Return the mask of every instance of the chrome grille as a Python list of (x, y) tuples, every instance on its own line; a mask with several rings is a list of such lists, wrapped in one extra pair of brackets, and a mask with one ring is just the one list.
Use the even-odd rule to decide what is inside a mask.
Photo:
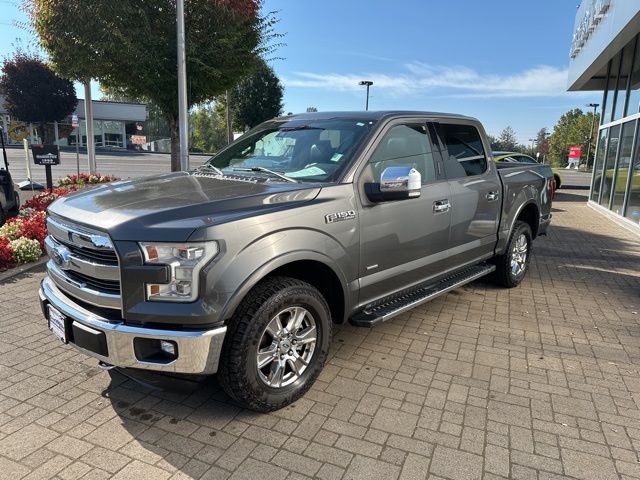
[(103, 263), (109, 265), (118, 265), (118, 260), (114, 251), (107, 251), (93, 250), (83, 247), (78, 246), (65, 242), (59, 241), (69, 248), (70, 251), (79, 257), (96, 262)]
[(47, 222), (49, 236), (45, 240), (45, 246), (50, 259), (47, 265), (49, 275), (59, 288), (69, 295), (89, 304), (106, 308), (121, 309), (120, 274), (117, 255), (110, 239), (106, 234), (53, 217), (48, 217)]

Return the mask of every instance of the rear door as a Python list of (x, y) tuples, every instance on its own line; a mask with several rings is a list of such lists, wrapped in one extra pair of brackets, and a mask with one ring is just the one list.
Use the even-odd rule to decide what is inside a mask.
[(442, 145), (443, 163), (450, 189), (451, 209), (451, 223), (449, 239), (451, 266), (455, 267), (477, 262), (493, 255), (497, 239), (497, 234), (501, 205), (502, 188), (494, 163), (488, 159), (487, 146), (482, 143), (483, 134), (476, 123), (470, 120), (457, 120), (449, 122), (443, 120), (436, 126)]
[[(450, 212), (448, 208), (437, 208), (437, 205), (447, 204), (449, 197), (449, 185), (444, 175), (438, 151), (434, 151), (430, 138), (430, 133), (424, 120), (402, 120), (391, 121), (380, 134), (368, 159), (359, 174), (358, 185), (361, 201), (359, 216), (361, 237), (360, 303), (365, 304), (384, 296), (436, 275), (446, 268), (449, 236)], [(412, 166), (420, 172), (422, 177), (421, 196), (416, 198), (375, 203), (369, 201), (364, 192), (364, 182), (378, 182), (384, 169), (393, 166)]]

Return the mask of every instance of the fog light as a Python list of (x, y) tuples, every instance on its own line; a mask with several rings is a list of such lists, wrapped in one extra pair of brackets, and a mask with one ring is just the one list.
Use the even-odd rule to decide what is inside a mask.
[(137, 360), (143, 362), (165, 364), (175, 361), (179, 355), (177, 343), (170, 340), (152, 339), (140, 337), (136, 337), (133, 342), (134, 346), (134, 352)]
[(160, 349), (171, 356), (175, 357), (176, 355), (176, 346), (174, 342), (162, 340), (160, 342)]

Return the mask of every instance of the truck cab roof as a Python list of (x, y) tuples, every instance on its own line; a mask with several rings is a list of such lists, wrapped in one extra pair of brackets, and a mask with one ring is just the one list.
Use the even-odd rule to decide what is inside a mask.
[(403, 110), (382, 110), (380, 111), (343, 111), (313, 112), (301, 113), (278, 117), (276, 120), (280, 121), (301, 120), (317, 120), (343, 118), (352, 119), (359, 119), (373, 121), (398, 117), (418, 116), (457, 119), (478, 121), (475, 118), (463, 115), (439, 112)]

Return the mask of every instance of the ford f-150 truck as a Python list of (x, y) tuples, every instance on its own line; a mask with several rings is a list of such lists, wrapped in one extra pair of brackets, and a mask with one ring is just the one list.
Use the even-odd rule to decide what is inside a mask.
[(533, 240), (548, 229), (554, 192), (553, 174), (546, 165), (496, 166), (482, 125), (473, 118), (449, 114), (393, 111), (300, 114), (267, 121), (241, 137), (198, 169), (109, 184), (61, 198), (49, 207), (47, 247), (50, 258), (40, 292), (42, 308), (50, 329), (61, 340), (98, 359), (104, 365), (185, 374), (217, 374), (223, 387), (239, 404), (258, 411), (276, 410), (296, 400), (310, 388), (327, 359), (333, 323), (372, 327), (448, 291), (491, 273), (505, 287), (517, 287), (528, 270)]

